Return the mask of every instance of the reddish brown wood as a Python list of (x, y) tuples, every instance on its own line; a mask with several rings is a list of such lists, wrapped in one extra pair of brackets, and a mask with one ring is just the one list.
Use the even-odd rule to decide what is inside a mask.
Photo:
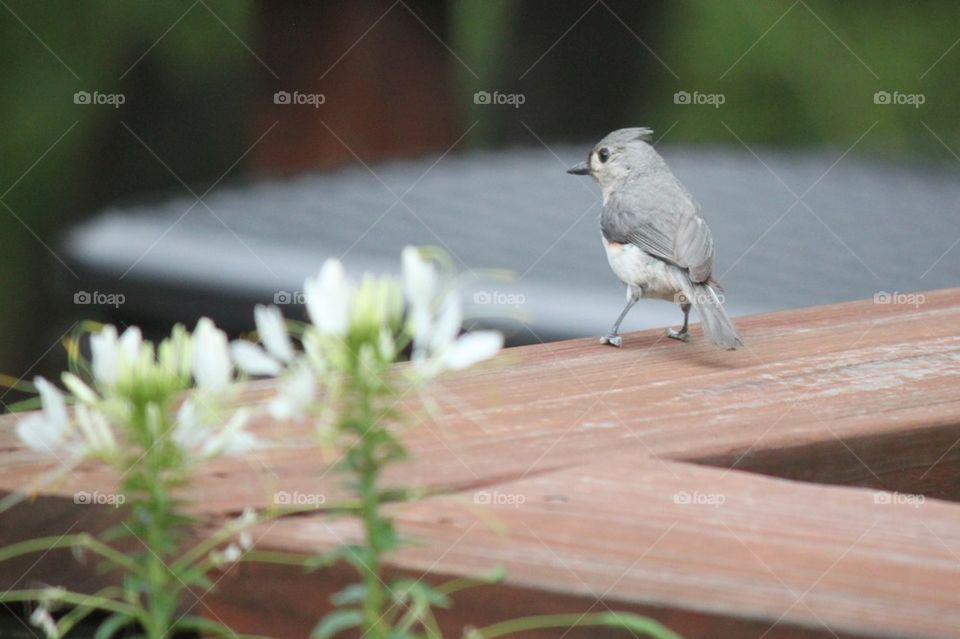
[[(270, 70), (262, 69), (258, 104), (254, 114), (256, 137), (274, 126), (253, 150), (258, 171), (263, 174), (288, 174), (355, 161), (355, 154), (365, 161), (443, 152), (465, 131), (458, 129), (449, 65), (460, 65), (440, 41), (445, 25), (445, 5), (433, 2), (396, 3), (391, 0), (327, 0), (313, 3), (262, 2), (259, 14), (260, 52)], [(326, 100), (318, 107), (274, 103), (273, 94), (278, 91), (322, 94)]]
[[(748, 348), (732, 353), (715, 350), (696, 336), (690, 345), (664, 339), (658, 330), (627, 335), (620, 351), (588, 339), (512, 349), (487, 366), (448, 377), (431, 392), (441, 407), (428, 417), (413, 396), (400, 403), (411, 415), (403, 436), (413, 452), (412, 461), (390, 470), (390, 483), (428, 486), (445, 494), (393, 508), (402, 528), (419, 541), (390, 558), (394, 570), (438, 580), (444, 575), (479, 574), (500, 563), (508, 568), (507, 583), (460, 596), (458, 607), (443, 618), (447, 629), (541, 611), (584, 611), (601, 595), (606, 606), (655, 614), (690, 637), (759, 637), (777, 621), (769, 636), (955, 637), (960, 633), (960, 505), (930, 498), (919, 506), (875, 503), (875, 488), (958, 500), (960, 452), (960, 290), (930, 291), (919, 309), (860, 302), (741, 319)], [(227, 572), (216, 595), (204, 596), (208, 612), (238, 623), (240, 629), (303, 637), (323, 611), (327, 595), (351, 576), (344, 570), (305, 574), (297, 569), (244, 565)], [(330, 502), (345, 494), (336, 473), (329, 473), (316, 450), (301, 446), (261, 452), (244, 460), (221, 460), (198, 473), (195, 511), (216, 521), (248, 505), (265, 505), (278, 490), (323, 493)], [(95, 467), (84, 467), (58, 486), (46, 488), (34, 506), (19, 508), (15, 535), (11, 514), (0, 516), (0, 544), (32, 534), (60, 532), (72, 523), (68, 504), (61, 521), (39, 516), (48, 501), (69, 498), (77, 488), (110, 490), (116, 480)], [(318, 514), (277, 522), (258, 531), (264, 548), (317, 551), (350, 538), (357, 530), (347, 521), (332, 522)], [(0, 492), (20, 487), (45, 461), (17, 444), (9, 417), (0, 422)], [(521, 507), (474, 505), (477, 490), (524, 496)], [(673, 503), (681, 490), (725, 496), (720, 508)], [(307, 441), (304, 428), (262, 422), (262, 433)], [(246, 393), (254, 403), (269, 387), (256, 383)]]

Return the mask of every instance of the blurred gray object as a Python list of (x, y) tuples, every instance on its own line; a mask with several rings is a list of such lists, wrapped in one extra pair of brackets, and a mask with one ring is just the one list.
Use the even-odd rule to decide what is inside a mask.
[[(481, 325), (502, 327), (514, 344), (602, 334), (622, 307), (625, 292), (607, 265), (599, 234), (600, 195), (596, 186), (564, 172), (586, 156), (588, 145), (513, 150), (401, 161), (219, 189), (199, 203), (192, 197), (174, 198), (158, 204), (109, 209), (71, 231), (64, 240), (67, 259), (89, 290), (124, 292), (125, 303), (113, 312), (116, 321), (192, 322), (203, 313), (232, 329), (250, 328), (253, 302), (299, 303), (303, 277), (316, 272), (326, 257), (340, 257), (351, 273), (397, 271), (403, 245), (436, 245), (450, 253), (466, 283), (466, 313)], [(726, 287), (726, 306), (733, 316), (871, 297), (880, 291), (901, 292), (956, 286), (960, 277), (959, 184), (946, 169), (867, 162), (837, 153), (803, 154), (762, 151), (759, 159), (745, 150), (660, 147), (670, 166), (701, 204), (718, 246), (715, 272)], [(623, 325), (623, 331), (678, 324), (682, 316), (675, 305), (652, 300), (636, 306)], [(490, 272), (512, 270), (511, 281)], [(288, 309), (288, 315), (302, 318), (302, 311)]]

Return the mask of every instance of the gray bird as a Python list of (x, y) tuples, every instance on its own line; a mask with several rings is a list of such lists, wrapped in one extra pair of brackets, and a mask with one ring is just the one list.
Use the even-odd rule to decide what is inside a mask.
[(590, 152), (587, 160), (568, 170), (571, 175), (592, 175), (602, 189), (603, 207), (600, 222), (603, 243), (610, 266), (619, 279), (627, 286), (627, 304), (601, 343), (618, 347), (623, 344), (618, 332), (622, 320), (640, 298), (656, 298), (678, 303), (685, 316), (681, 330), (667, 329), (668, 336), (685, 342), (689, 340), (688, 324), (691, 305), (698, 311), (707, 338), (717, 346), (731, 350), (743, 345), (743, 341), (724, 309), (717, 291), (722, 289), (712, 277), (714, 248), (710, 230), (700, 214), (700, 207), (650, 144), (652, 130), (647, 128), (625, 128), (614, 131), (601, 140)]

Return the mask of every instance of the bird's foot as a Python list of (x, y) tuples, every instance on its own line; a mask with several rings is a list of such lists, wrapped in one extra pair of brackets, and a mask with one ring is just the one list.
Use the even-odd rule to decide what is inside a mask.
[(603, 344), (613, 346), (618, 348), (622, 346), (622, 337), (616, 334), (609, 334), (600, 338), (600, 343)]
[(667, 337), (681, 341), (686, 342), (690, 342), (690, 335), (688, 331), (679, 331), (669, 328), (668, 328), (665, 333)]

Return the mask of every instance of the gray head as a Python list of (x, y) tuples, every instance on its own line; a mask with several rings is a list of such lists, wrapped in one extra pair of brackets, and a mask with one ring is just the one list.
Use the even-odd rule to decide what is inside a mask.
[(615, 130), (598, 142), (589, 153), (587, 160), (571, 168), (566, 172), (576, 175), (590, 175), (596, 179), (605, 195), (632, 175), (648, 173), (667, 168), (665, 163), (649, 143), (654, 132), (648, 128), (635, 127)]

